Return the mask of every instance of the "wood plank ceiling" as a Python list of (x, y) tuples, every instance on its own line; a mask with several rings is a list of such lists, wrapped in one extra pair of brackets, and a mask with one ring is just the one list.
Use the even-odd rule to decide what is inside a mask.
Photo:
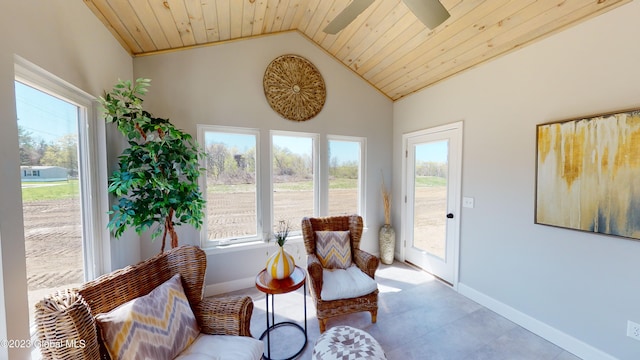
[(352, 0), (84, 0), (86, 4), (130, 53), (137, 56), (176, 50), (287, 31), (298, 31), (329, 53), (391, 99), (396, 100), (477, 65), (626, 3), (630, 0), (440, 0), (452, 16), (436, 29), (429, 29), (419, 21), (401, 0), (377, 0), (348, 26), (336, 35), (328, 35), (321, 30)]

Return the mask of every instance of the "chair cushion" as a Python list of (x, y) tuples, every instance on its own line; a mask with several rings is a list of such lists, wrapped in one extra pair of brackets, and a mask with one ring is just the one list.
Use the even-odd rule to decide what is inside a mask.
[(246, 336), (216, 335), (200, 334), (193, 344), (182, 352), (175, 360), (254, 360), (261, 359), (264, 351), (264, 346), (262, 341)]
[(121, 359), (173, 359), (194, 341), (200, 332), (196, 320), (182, 286), (180, 274), (176, 275), (144, 296), (137, 298), (119, 306), (108, 313), (98, 314), (96, 320), (102, 333), (105, 344), (112, 360)]
[(369, 334), (365, 331), (348, 326), (338, 326), (330, 329), (321, 335), (316, 342), (312, 354), (312, 359), (317, 360), (379, 360), (386, 359), (386, 355), (377, 341)]
[(316, 231), (316, 254), (323, 267), (329, 269), (346, 269), (352, 265), (352, 255), (351, 250), (350, 235), (349, 231)]
[(360, 270), (357, 266), (354, 265), (346, 269), (323, 269), (323, 284), (321, 294), (321, 300), (328, 301), (342, 299), (353, 298), (369, 294), (377, 289), (377, 282)]

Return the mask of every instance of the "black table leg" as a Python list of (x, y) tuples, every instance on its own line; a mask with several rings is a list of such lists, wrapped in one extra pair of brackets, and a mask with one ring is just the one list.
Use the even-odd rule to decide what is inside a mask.
[[(271, 359), (270, 346), (270, 331), (271, 327), (269, 323), (269, 294), (266, 294), (266, 322), (267, 328), (266, 326), (267, 340), (267, 359)], [(273, 310), (272, 313), (273, 315)]]
[[(304, 329), (297, 323), (286, 321), (275, 324), (275, 318), (274, 295), (271, 293), (271, 303), (269, 300), (269, 294), (266, 294), (265, 300), (266, 302), (266, 323), (267, 327), (260, 337), (261, 341), (266, 334), (267, 340), (267, 354), (262, 356), (264, 360), (274, 360), (271, 358), (270, 345), (270, 332), (278, 327), (285, 326), (292, 326), (298, 328), (304, 335), (304, 342), (299, 351), (290, 357), (282, 360), (290, 360), (295, 358), (302, 353), (308, 343), (307, 324), (307, 315), (306, 292), (306, 280), (303, 285), (304, 317)], [(271, 312), (271, 320), (268, 318)]]

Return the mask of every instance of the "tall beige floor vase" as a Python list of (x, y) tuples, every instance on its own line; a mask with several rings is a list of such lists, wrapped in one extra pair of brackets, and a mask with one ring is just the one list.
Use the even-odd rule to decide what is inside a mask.
[(379, 238), (380, 256), (382, 264), (392, 264), (394, 259), (395, 243), (395, 232), (393, 228), (390, 224), (384, 224), (380, 229), (379, 234)]

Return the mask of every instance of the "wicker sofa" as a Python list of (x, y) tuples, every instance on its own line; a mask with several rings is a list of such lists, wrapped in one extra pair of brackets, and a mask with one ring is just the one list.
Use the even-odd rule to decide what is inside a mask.
[[(214, 337), (222, 340), (234, 338), (244, 339), (236, 336), (250, 337), (250, 321), (253, 309), (253, 303), (250, 297), (203, 298), (203, 289), (206, 266), (206, 257), (204, 251), (194, 246), (182, 246), (170, 250), (137, 264), (104, 275), (77, 288), (48, 296), (36, 305), (36, 321), (39, 340), (44, 344), (61, 344), (61, 346), (49, 346), (40, 348), (45, 359), (110, 359), (95, 321), (96, 314), (106, 313), (123, 304), (147, 294), (176, 274), (180, 274), (184, 291), (202, 334), (237, 335), (228, 337)], [(216, 354), (216, 349), (211, 349), (212, 354)], [(262, 352), (262, 342), (258, 343)]]

